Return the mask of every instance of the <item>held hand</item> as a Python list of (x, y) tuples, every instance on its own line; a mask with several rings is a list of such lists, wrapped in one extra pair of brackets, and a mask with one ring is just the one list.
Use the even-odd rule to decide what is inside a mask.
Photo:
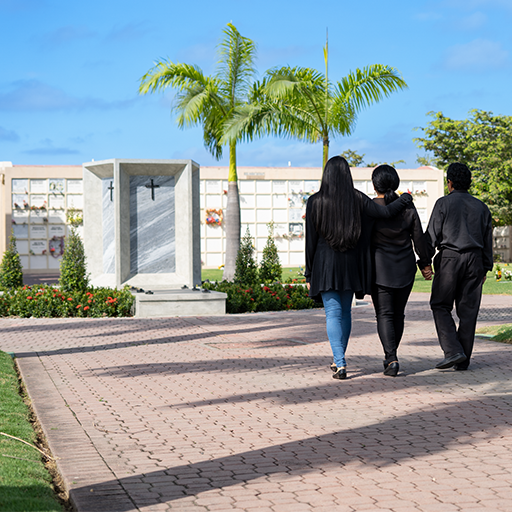
[(432, 268), (430, 264), (423, 269), (421, 269), (421, 272), (425, 280), (432, 280)]
[(401, 194), (400, 198), (405, 205), (407, 205), (412, 204), (413, 200), (412, 195), (408, 193), (404, 193), (402, 194)]
[(310, 283), (309, 282), (307, 283), (306, 284), (308, 291), (310, 290)]
[(484, 276), (482, 282), (482, 286), (486, 281), (486, 276)]

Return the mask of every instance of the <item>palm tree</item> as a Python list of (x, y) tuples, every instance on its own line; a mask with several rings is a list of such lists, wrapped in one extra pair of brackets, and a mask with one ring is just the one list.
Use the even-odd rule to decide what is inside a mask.
[(223, 140), (239, 139), (248, 140), (270, 133), (297, 138), (312, 143), (323, 141), (323, 166), (328, 160), (330, 137), (337, 135), (349, 135), (354, 128), (358, 113), (364, 108), (407, 86), (398, 70), (389, 66), (377, 64), (368, 66), (350, 73), (340, 81), (333, 84), (328, 78), (328, 45), (324, 47), (325, 75), (311, 68), (293, 67), (285, 67), (269, 70), (262, 82), (254, 86), (250, 103), (239, 109), (228, 123)]
[(219, 59), (217, 73), (212, 76), (205, 76), (198, 66), (161, 60), (140, 79), (139, 94), (145, 94), (174, 87), (178, 91), (171, 110), (176, 113), (177, 123), (180, 128), (196, 125), (203, 125), (203, 138), (205, 146), (216, 159), (221, 159), (224, 144), (229, 146), (229, 166), (227, 207), (224, 217), (226, 237), (226, 253), (223, 279), (232, 280), (234, 275), (236, 257), (240, 243), (240, 208), (237, 178), (236, 155), (236, 146), (241, 137), (233, 137), (228, 141), (223, 139), (226, 124), (242, 105), (246, 104), (256, 72), (254, 66), (256, 47), (253, 41), (240, 35), (235, 26), (229, 23), (223, 32), (224, 36), (218, 48)]

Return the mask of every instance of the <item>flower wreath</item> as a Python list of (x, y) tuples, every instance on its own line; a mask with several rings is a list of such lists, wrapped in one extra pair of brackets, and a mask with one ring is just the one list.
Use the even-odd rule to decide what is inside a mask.
[(222, 209), (207, 209), (206, 212), (206, 224), (213, 225), (218, 225), (218, 226), (222, 225), (223, 218), (223, 214)]

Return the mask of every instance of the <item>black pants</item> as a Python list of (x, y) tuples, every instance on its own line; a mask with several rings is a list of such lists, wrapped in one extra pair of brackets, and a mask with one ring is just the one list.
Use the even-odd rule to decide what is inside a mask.
[[(481, 301), (482, 283), (485, 273), (483, 266), (481, 251), (459, 253), (449, 250), (442, 250), (434, 259), (434, 268), (435, 272), (430, 303), (433, 314), (440, 345), (446, 357), (450, 357), (459, 353), (464, 353), (468, 359), (463, 363), (456, 366), (460, 368), (467, 368), (472, 354), (476, 324)], [(459, 320), (458, 330), (451, 314), (454, 302)]]
[(372, 299), (376, 314), (378, 334), (384, 350), (385, 355), (384, 364), (386, 366), (390, 363), (397, 360), (397, 350), (403, 334), (404, 329), (405, 307), (412, 289), (413, 281), (411, 284), (403, 288), (390, 288), (374, 284), (372, 288)]

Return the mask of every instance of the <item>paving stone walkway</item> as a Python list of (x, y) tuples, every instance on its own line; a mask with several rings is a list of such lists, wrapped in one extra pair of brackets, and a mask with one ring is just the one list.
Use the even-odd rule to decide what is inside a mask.
[[(154, 319), (0, 319), (0, 350), (15, 352), (24, 380), (76, 509), (80, 512), (179, 511), (317, 512), (404, 511), (512, 511), (512, 346), (478, 339), (470, 372), (432, 370), (441, 357), (426, 294), (413, 294), (407, 310), (405, 337), (399, 353), (402, 372), (395, 379), (383, 376), (381, 351), (371, 306), (356, 308), (348, 354), (348, 380), (334, 381), (328, 368), (331, 359), (322, 310), (213, 317)], [(512, 322), (512, 296), (484, 296), (480, 324)]]

